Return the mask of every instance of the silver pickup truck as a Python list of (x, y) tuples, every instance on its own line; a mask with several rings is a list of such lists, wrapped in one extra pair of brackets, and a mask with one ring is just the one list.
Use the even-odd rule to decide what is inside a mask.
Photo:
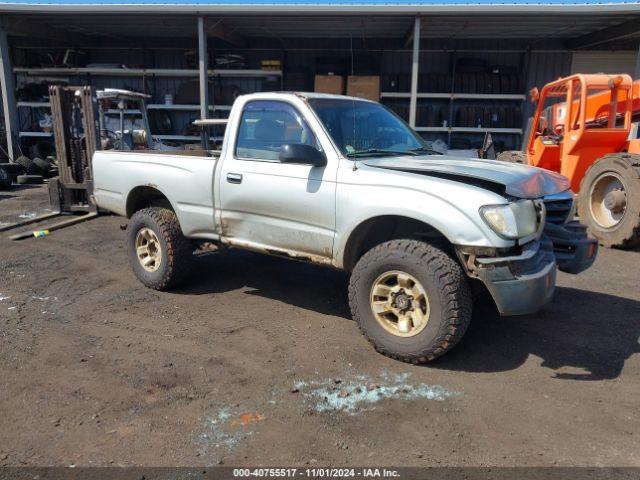
[(473, 298), (488, 292), (502, 315), (530, 314), (541, 308), (553, 295), (557, 269), (577, 274), (592, 265), (598, 246), (573, 219), (573, 196), (565, 177), (532, 167), (486, 160), (457, 158), (432, 152), (426, 142), (389, 109), (375, 102), (340, 96), (300, 93), (260, 93), (239, 97), (232, 107), (221, 151), (188, 153), (140, 151), (97, 151), (93, 159), (94, 199), (98, 207), (129, 218), (126, 245), (131, 266), (143, 285), (160, 290), (173, 288), (188, 275), (194, 251), (202, 243), (247, 249), (345, 270), (351, 274), (348, 294), (351, 311), (362, 332), (380, 353), (408, 362), (424, 363), (444, 354), (461, 339), (471, 320)]

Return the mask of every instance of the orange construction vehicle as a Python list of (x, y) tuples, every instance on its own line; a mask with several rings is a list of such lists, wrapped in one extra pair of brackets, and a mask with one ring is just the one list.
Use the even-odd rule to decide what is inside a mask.
[(507, 151), (498, 155), (499, 160), (528, 164), (558, 172), (569, 178), (573, 191), (577, 194), (578, 216), (603, 246), (630, 247), (640, 245), (640, 142), (637, 123), (640, 118), (640, 80), (633, 82), (630, 75), (576, 74), (565, 78), (561, 78), (544, 86), (541, 91), (531, 90), (531, 100), (538, 103), (535, 113), (529, 124), (523, 143), (523, 151)]

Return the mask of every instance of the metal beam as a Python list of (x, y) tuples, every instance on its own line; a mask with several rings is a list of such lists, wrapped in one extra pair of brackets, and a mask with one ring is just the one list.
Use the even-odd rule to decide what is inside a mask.
[(583, 49), (635, 35), (640, 33), (640, 19), (635, 19), (610, 27), (567, 41), (567, 47), (572, 50)]
[(416, 127), (416, 122), (417, 98), (418, 88), (419, 55), (420, 51), (420, 32), (421, 22), (420, 17), (416, 17), (414, 21), (413, 48), (411, 80), (410, 102), (409, 117), (409, 122), (411, 127)]
[[(408, 48), (412, 43), (414, 38), (415, 30), (415, 24), (412, 24), (405, 34), (403, 38), (402, 44), (403, 48)], [(421, 23), (422, 23), (422, 21), (420, 17), (418, 17)]]
[(70, 28), (65, 30), (37, 21), (11, 19), (7, 19), (5, 23), (7, 34), (12, 36), (44, 39), (48, 41), (55, 41), (74, 46), (85, 46), (90, 44), (96, 37)]
[(215, 24), (211, 25), (207, 28), (207, 33), (211, 36), (225, 41), (235, 46), (240, 47), (247, 47), (247, 42), (245, 38), (237, 33), (234, 28), (231, 28), (223, 23), (223, 20), (218, 20)]
[(5, 129), (6, 133), (7, 149), (10, 163), (15, 161), (16, 157), (14, 151), (14, 140), (16, 136), (18, 125), (18, 118), (15, 94), (15, 79), (13, 74), (7, 33), (3, 26), (0, 26), (0, 78), (3, 107)]
[[(637, 55), (636, 56), (636, 61), (634, 75), (634, 80), (640, 79), (640, 42), (639, 42)], [(633, 138), (637, 138), (635, 137), (630, 137)]]
[[(111, 3), (50, 3), (46, 4), (46, 13), (88, 13), (94, 15), (101, 13), (148, 13), (156, 15), (179, 14), (192, 14), (196, 10), (201, 13), (215, 15), (232, 13), (246, 15), (250, 7), (250, 14), (317, 14), (344, 15), (394, 14), (399, 15), (436, 13), (441, 14), (460, 14), (460, 9), (464, 8), (464, 14), (559, 14), (563, 15), (602, 14), (621, 14), (637, 15), (639, 5), (634, 1), (622, 3), (559, 3), (555, 4), (545, 3), (499, 3), (489, 2), (466, 4), (462, 7), (460, 3), (422, 3), (408, 2), (404, 4), (357, 3), (340, 5), (336, 4), (302, 4), (298, 3), (268, 4), (249, 4), (242, 2), (225, 4), (211, 3), (207, 4), (190, 2), (161, 4), (157, 3)], [(43, 14), (43, 3), (38, 2), (30, 3), (0, 3), (0, 13), (10, 13), (17, 12)]]
[[(206, 119), (209, 114), (209, 98), (208, 75), (208, 60), (207, 37), (205, 25), (205, 18), (201, 16), (198, 19), (198, 40), (199, 62), (200, 103), (200, 119)], [(203, 133), (203, 148), (208, 149), (209, 145), (207, 133), (205, 130)]]

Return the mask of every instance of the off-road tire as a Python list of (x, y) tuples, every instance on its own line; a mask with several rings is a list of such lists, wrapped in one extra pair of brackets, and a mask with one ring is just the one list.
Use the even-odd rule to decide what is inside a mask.
[(18, 175), (16, 181), (17, 184), (24, 185), (38, 185), (42, 184), (44, 180), (43, 176), (39, 175), (34, 175), (30, 174), (28, 175)]
[(49, 178), (51, 170), (51, 163), (48, 161), (38, 157), (32, 159), (34, 166), (38, 171), (38, 174), (42, 175)]
[(39, 169), (35, 165), (31, 159), (25, 156), (21, 156), (16, 159), (15, 163), (16, 163), (22, 166), (26, 175), (39, 175)]
[(24, 168), (20, 165), (16, 163), (0, 163), (0, 167), (10, 176), (13, 182), (17, 181), (17, 176), (20, 175), (25, 174)]
[(11, 189), (12, 182), (12, 178), (10, 174), (4, 168), (0, 167), (0, 190), (7, 190)]
[(521, 151), (503, 151), (497, 155), (496, 160), (511, 163), (528, 164), (527, 160), (526, 153)]
[[(605, 247), (630, 248), (640, 246), (640, 155), (625, 153), (616, 153), (603, 156), (590, 166), (582, 179), (578, 196), (578, 213), (580, 220), (588, 229), (591, 234)], [(613, 172), (620, 177), (625, 188), (627, 204), (625, 214), (617, 225), (611, 228), (604, 228), (596, 222), (591, 212), (590, 199), (592, 188), (600, 176), (606, 172)]]
[[(167, 290), (177, 286), (186, 278), (191, 266), (193, 254), (193, 249), (190, 241), (183, 236), (176, 214), (167, 208), (151, 207), (136, 212), (129, 221), (126, 232), (126, 244), (129, 261), (136, 276), (145, 286), (157, 290)], [(161, 246), (161, 259), (159, 268), (153, 272), (145, 270), (138, 259), (135, 246), (136, 234), (145, 227), (151, 229), (157, 237)]]
[[(456, 345), (465, 333), (471, 320), (472, 306), (472, 294), (464, 273), (459, 264), (447, 254), (435, 247), (423, 242), (414, 240), (392, 240), (379, 245), (367, 252), (357, 263), (352, 273), (349, 284), (349, 303), (353, 318), (358, 324), (361, 331), (378, 352), (395, 359), (414, 364), (426, 363), (444, 354)], [(408, 273), (421, 282), (427, 293), (431, 312), (427, 325), (423, 330), (411, 337), (399, 337), (387, 331), (376, 319), (371, 309), (370, 294), (373, 283), (383, 272), (398, 270)]]

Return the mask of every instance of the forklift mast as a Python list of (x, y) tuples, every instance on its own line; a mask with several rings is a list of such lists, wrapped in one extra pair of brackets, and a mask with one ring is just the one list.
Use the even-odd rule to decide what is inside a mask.
[(98, 123), (92, 90), (89, 86), (74, 87), (70, 86), (49, 86), (50, 98), (53, 120), (55, 145), (57, 162), (59, 169), (59, 177), (49, 182), (49, 193), (52, 206), (61, 212), (97, 212), (96, 206), (91, 202), (91, 195), (93, 188), (93, 180), (91, 162), (94, 153), (99, 147), (99, 136)]
[[(45, 226), (35, 231), (27, 230), (8, 237), (13, 240), (19, 240), (35, 236), (47, 235), (52, 231), (92, 219), (98, 215), (98, 209), (92, 199), (93, 185), (92, 159), (96, 150), (108, 149), (123, 150), (132, 150), (137, 147), (132, 131), (125, 131), (124, 118), (129, 104), (135, 104), (137, 113), (141, 118), (144, 133), (140, 136), (138, 146), (150, 150), (154, 148), (154, 142), (151, 136), (145, 103), (149, 96), (145, 94), (115, 89), (106, 89), (96, 92), (95, 98), (90, 86), (50, 86), (49, 90), (57, 161), (59, 176), (50, 180), (48, 186), (52, 212), (11, 224), (0, 226), (0, 232), (48, 220), (62, 215), (68, 218)], [(120, 134), (105, 129), (105, 111), (114, 102), (120, 117)], [(115, 144), (103, 143), (102, 133), (111, 133), (115, 138)]]

